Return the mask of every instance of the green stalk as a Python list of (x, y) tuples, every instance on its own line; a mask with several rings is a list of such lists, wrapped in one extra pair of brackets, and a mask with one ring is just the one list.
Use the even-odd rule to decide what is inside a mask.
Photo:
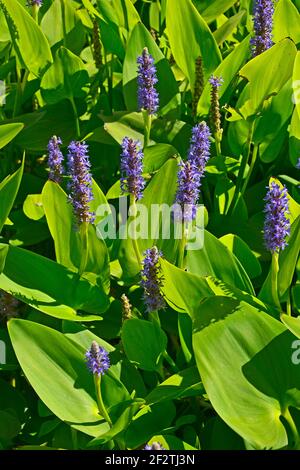
[(143, 111), (144, 127), (144, 150), (149, 145), (151, 129), (152, 121), (152, 116), (148, 113), (149, 112), (145, 110)]
[(290, 428), (293, 436), (294, 442), (294, 448), (298, 450), (299, 448), (300, 439), (298, 431), (294, 421), (291, 415), (289, 408), (287, 407), (284, 412), (283, 415), (289, 425)]
[(76, 132), (76, 136), (79, 140), (80, 138), (81, 133), (80, 128), (80, 124), (78, 115), (75, 102), (73, 96), (69, 96), (71, 97), (69, 98), (73, 111), (75, 119)]
[(38, 25), (38, 18), (39, 6), (35, 4), (32, 7), (32, 17)]
[(133, 219), (132, 222), (133, 230), (133, 234), (132, 241), (133, 247), (135, 254), (139, 267), (143, 266), (142, 265), (142, 262), (138, 245), (136, 237), (136, 203), (134, 195), (131, 194), (130, 197), (130, 204), (133, 210), (132, 209), (133, 216), (132, 214)]
[(81, 276), (85, 271), (87, 265), (88, 257), (88, 224), (87, 222), (83, 222), (80, 226), (80, 236), (82, 244), (82, 248), (81, 255), (80, 264), (78, 272), (79, 276)]
[(251, 150), (251, 146), (254, 129), (254, 125), (255, 121), (253, 120), (249, 127), (249, 129), (247, 141), (248, 149), (246, 153), (242, 156), (242, 159), (238, 175), (237, 181), (233, 198), (230, 206), (228, 211), (228, 215), (231, 215), (234, 211), (238, 203), (244, 177), (246, 167), (249, 160)]
[(179, 245), (178, 265), (179, 268), (184, 269), (185, 269), (185, 253), (187, 238), (186, 234), (185, 223), (182, 223), (181, 239)]
[(216, 152), (217, 156), (221, 156), (222, 155), (221, 146), (221, 141), (218, 135), (217, 134), (214, 136), (215, 140), (215, 144)]
[(281, 310), (281, 306), (278, 294), (278, 282), (279, 262), (279, 254), (275, 251), (272, 255), (271, 277), (272, 292), (272, 296), (274, 304), (277, 307)]
[(164, 359), (168, 362), (172, 371), (172, 372), (177, 373), (179, 372), (179, 369), (174, 361), (170, 356), (166, 350), (163, 354)]
[(100, 414), (105, 420), (109, 425), (111, 428), (112, 426), (112, 422), (108, 413), (106, 410), (102, 397), (101, 388), (101, 375), (99, 376), (98, 374), (94, 374), (94, 380), (96, 395), (97, 399), (98, 409)]
[(159, 316), (158, 311), (155, 310), (155, 311), (150, 312), (149, 314), (149, 318), (153, 323), (154, 324), (158, 326), (159, 328), (161, 325)]
[(253, 149), (252, 157), (250, 167), (246, 178), (241, 191), (243, 195), (247, 188), (256, 162), (258, 153), (258, 145), (255, 145)]

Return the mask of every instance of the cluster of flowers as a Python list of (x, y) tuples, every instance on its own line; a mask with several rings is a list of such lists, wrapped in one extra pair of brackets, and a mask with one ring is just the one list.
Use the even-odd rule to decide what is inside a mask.
[[(89, 203), (93, 200), (92, 189), (92, 178), (90, 172), (90, 164), (88, 152), (88, 145), (84, 142), (80, 142), (72, 141), (68, 147), (67, 161), (68, 175), (70, 178), (68, 183), (69, 199), (73, 206), (73, 209), (77, 224), (79, 225), (84, 222), (91, 223), (94, 221), (94, 214), (90, 209)], [(59, 146), (63, 144), (59, 137), (53, 136), (48, 143), (48, 155), (49, 179), (57, 183), (61, 182), (62, 177), (65, 172), (63, 165), (64, 157)]]

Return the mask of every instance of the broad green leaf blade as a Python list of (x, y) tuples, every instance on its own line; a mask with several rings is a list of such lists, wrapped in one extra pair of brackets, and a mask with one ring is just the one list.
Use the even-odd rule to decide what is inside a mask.
[(241, 238), (234, 234), (227, 234), (220, 238), (220, 240), (236, 257), (240, 262), (244, 268), (250, 278), (258, 277), (261, 273), (261, 267), (259, 262), (254, 254), (246, 243)]
[[(242, 66), (246, 61), (249, 55), (249, 42), (250, 38), (248, 35), (240, 44), (236, 46), (232, 52), (228, 55), (214, 71), (214, 74), (219, 77), (221, 76), (224, 81), (221, 86), (219, 90), (219, 96), (221, 101), (226, 98), (232, 94), (234, 90), (231, 85), (234, 78)], [(210, 106), (210, 96), (211, 86), (209, 82), (207, 81), (198, 104), (198, 114), (203, 115), (208, 114)]]
[(149, 321), (134, 319), (130, 319), (125, 322), (122, 329), (121, 337), (124, 350), (129, 360), (134, 363), (140, 368), (144, 370), (151, 371), (158, 370), (161, 364), (162, 353), (165, 351), (167, 344), (167, 337), (161, 328), (157, 325)]
[[(215, 297), (208, 300), (200, 306), (198, 318), (194, 322), (193, 342), (197, 365), (206, 391), (213, 406), (222, 419), (239, 434), (256, 448), (278, 449), (284, 447), (287, 443), (287, 437), (285, 429), (280, 419), (288, 403), (288, 383), (300, 389), (300, 369), (295, 367), (291, 362), (291, 336), (282, 324), (268, 315), (251, 307), (246, 303), (220, 297)], [(277, 350), (280, 343), (282, 350)], [(259, 359), (264, 356), (264, 363)], [(257, 370), (253, 367), (257, 363)]]
[(198, 371), (196, 367), (191, 367), (171, 376), (161, 383), (148, 394), (146, 398), (146, 401), (149, 405), (160, 402), (177, 399), (182, 399), (186, 397), (193, 396), (197, 396), (201, 395), (205, 392), (200, 379)]
[(10, 176), (6, 177), (0, 184), (0, 233), (6, 221), (12, 208), (19, 189), (23, 173), (24, 165), (24, 158), (19, 169), (14, 173)]
[[(90, 321), (103, 319), (97, 315), (108, 309), (109, 303), (108, 298), (99, 287), (91, 284), (85, 279), (77, 277), (78, 275), (55, 262), (30, 251), (2, 244), (0, 244), (0, 288), (10, 293), (19, 299), (37, 309), (52, 316), (63, 319), (75, 321)], [(85, 312), (90, 313), (95, 315), (86, 315)]]
[(87, 71), (81, 59), (64, 47), (60, 47), (57, 51), (55, 56), (54, 63), (49, 68), (44, 75), (41, 82), (41, 93), (46, 102), (50, 104), (54, 104), (64, 99), (71, 99), (75, 97), (79, 97), (84, 95), (82, 88), (89, 80)]
[(240, 108), (240, 113), (246, 118), (256, 113), (262, 106), (264, 101), (272, 95), (277, 94), (285, 83), (291, 78), (296, 54), (296, 48), (294, 43), (289, 39), (284, 39), (272, 47), (262, 54), (256, 57), (249, 62), (241, 69), (239, 75), (249, 80), (249, 92), (245, 97), (245, 101), (239, 104)]
[(92, 375), (87, 369), (84, 356), (84, 350), (78, 346), (74, 345), (66, 336), (56, 330), (25, 320), (13, 319), (9, 324), (9, 331), (15, 352), (22, 368), (29, 382), (45, 405), (61, 420), (66, 422), (82, 432), (94, 437), (108, 430), (108, 424), (102, 420), (98, 413)]
[(215, 0), (207, 2), (210, 4), (201, 13), (204, 19), (209, 23), (216, 19), (219, 16), (233, 6), (235, 2), (234, 0)]
[(195, 80), (195, 61), (201, 55), (206, 79), (217, 68), (221, 61), (221, 55), (215, 40), (210, 30), (205, 21), (194, 6), (191, 0), (181, 1), (183, 0), (168, 0), (166, 14), (167, 30), (172, 52), (177, 63), (189, 80), (192, 89), (194, 88)]
[(52, 56), (49, 44), (46, 38), (37, 24), (26, 9), (16, 0), (2, 0), (1, 3), (9, 28), (14, 48), (18, 58), (25, 68), (37, 76), (41, 76), (42, 74), (52, 61)]
[[(153, 57), (157, 72), (158, 84), (157, 82), (156, 88), (159, 94), (160, 101), (159, 108), (161, 110), (175, 97), (178, 92), (178, 87), (175, 79), (168, 62), (150, 34), (142, 23), (138, 23), (133, 30), (127, 45), (126, 54), (123, 69), (123, 90), (126, 106), (129, 111), (136, 111), (138, 106), (137, 99), (137, 57), (141, 55), (144, 47), (148, 48), (149, 52)], [(177, 102), (176, 101), (175, 106), (176, 108)]]
[(292, 39), (296, 44), (300, 42), (300, 30), (299, 26), (300, 22), (300, 14), (296, 7), (291, 0), (279, 0), (276, 6), (273, 19), (274, 23), (273, 30), (273, 37), (275, 42), (288, 37)]
[(18, 133), (23, 129), (24, 125), (23, 123), (10, 123), (12, 124), (8, 124), (0, 125), (0, 149), (4, 147), (10, 142), (11, 142)]
[(204, 231), (204, 245), (202, 249), (196, 250), (187, 250), (187, 267), (190, 272), (203, 276), (212, 276), (251, 294), (254, 294), (253, 286), (245, 270), (237, 258), (217, 238), (207, 231)]
[[(281, 318), (282, 321), (285, 325), (293, 334), (299, 338), (300, 338), (300, 317), (292, 317), (288, 315), (282, 313)], [(300, 345), (299, 343), (298, 346)]]
[(42, 202), (42, 195), (40, 194), (28, 194), (23, 204), (23, 210), (25, 215), (29, 218), (36, 221), (41, 219), (45, 214)]
[(293, 101), (295, 103), (298, 114), (299, 120), (300, 118), (300, 68), (300, 51), (298, 51), (295, 59), (293, 73), (293, 88), (294, 92)]
[[(79, 231), (75, 227), (75, 221), (73, 217), (71, 204), (68, 202), (66, 194), (59, 185), (51, 181), (47, 181), (42, 192), (42, 201), (49, 228), (54, 241), (57, 262), (72, 270), (77, 271), (79, 267), (82, 253), (82, 243)], [(109, 261), (107, 248), (103, 240), (99, 237), (94, 226), (90, 225), (88, 232), (88, 259), (83, 277), (87, 278), (92, 284), (97, 284), (107, 292), (109, 288)], [(93, 182), (93, 192), (95, 196), (92, 209), (96, 209), (100, 204), (104, 204), (109, 210), (105, 197), (99, 187)]]
[[(177, 179), (178, 165), (176, 159), (170, 158), (153, 177), (145, 189), (143, 198), (140, 201), (141, 207), (137, 206), (140, 211), (137, 216), (137, 228), (139, 231), (139, 236), (137, 240), (141, 255), (146, 249), (156, 245), (161, 249), (167, 259), (174, 261), (176, 257), (176, 248), (179, 240), (174, 240), (174, 227), (172, 223), (171, 207), (174, 203), (177, 185)], [(140, 267), (137, 262), (133, 247), (131, 238), (121, 240), (119, 251), (119, 260), (123, 270), (125, 278), (132, 278), (140, 271)], [(126, 230), (128, 230), (133, 220), (130, 218), (127, 225)], [(168, 233), (168, 226), (170, 229), (170, 236)]]

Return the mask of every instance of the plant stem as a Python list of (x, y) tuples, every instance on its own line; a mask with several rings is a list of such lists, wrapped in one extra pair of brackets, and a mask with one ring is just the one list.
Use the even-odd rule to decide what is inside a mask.
[(155, 311), (150, 312), (149, 314), (149, 318), (153, 323), (154, 324), (160, 327), (161, 325), (159, 316), (158, 311), (155, 310)]
[(80, 129), (80, 124), (77, 112), (75, 101), (73, 96), (72, 96), (69, 98), (71, 103), (75, 119), (76, 135), (77, 139), (80, 139), (81, 132)]
[(291, 415), (289, 408), (288, 407), (284, 410), (286, 411), (282, 414), (288, 423), (292, 433), (294, 441), (294, 446), (292, 446), (296, 449), (299, 449), (299, 443), (300, 439), (298, 431), (294, 421)]
[(221, 156), (222, 153), (221, 148), (221, 142), (218, 136), (216, 134), (215, 136), (215, 142), (216, 152), (217, 156)]
[(255, 145), (253, 149), (252, 157), (250, 167), (247, 176), (245, 180), (241, 191), (243, 195), (246, 190), (252, 174), (257, 158), (258, 152), (258, 145)]
[(279, 262), (279, 256), (277, 252), (273, 252), (272, 255), (271, 277), (272, 292), (272, 296), (274, 304), (277, 307), (281, 310), (280, 299), (279, 301), (278, 290), (278, 282)]
[(103, 402), (101, 390), (101, 375), (99, 376), (98, 374), (94, 374), (94, 381), (96, 394), (98, 407), (100, 415), (106, 420), (110, 427), (112, 426), (112, 422)]
[(181, 237), (179, 247), (178, 263), (178, 267), (182, 269), (185, 269), (185, 255), (186, 243), (187, 239), (186, 232), (185, 224), (183, 221), (181, 231)]
[(178, 373), (179, 371), (179, 369), (174, 361), (170, 356), (166, 350), (163, 354), (163, 356), (170, 366), (172, 371), (175, 373)]
[(35, 4), (33, 5), (32, 6), (32, 17), (38, 25), (38, 16), (39, 6)]
[(149, 112), (145, 110), (143, 111), (144, 127), (144, 149), (149, 145), (151, 129), (152, 121), (152, 116), (148, 113)]
[(251, 150), (251, 145), (253, 134), (255, 121), (254, 120), (250, 123), (247, 141), (248, 148), (247, 153), (245, 153), (242, 157), (241, 165), (240, 166), (237, 181), (233, 198), (230, 206), (228, 211), (228, 215), (232, 215), (239, 201), (239, 198), (246, 167), (248, 162)]
[(87, 265), (88, 255), (88, 224), (87, 222), (83, 222), (80, 226), (80, 236), (82, 244), (82, 249), (80, 263), (78, 273), (80, 277), (85, 271)]
[(77, 450), (78, 448), (78, 441), (77, 430), (73, 428), (71, 428), (71, 432), (72, 444), (73, 450)]
[(130, 204), (133, 210), (132, 211), (132, 215), (133, 219), (132, 222), (133, 232), (132, 241), (133, 247), (135, 254), (139, 267), (141, 267), (142, 263), (139, 249), (136, 236), (137, 236), (136, 231), (136, 203), (134, 195), (130, 195)]

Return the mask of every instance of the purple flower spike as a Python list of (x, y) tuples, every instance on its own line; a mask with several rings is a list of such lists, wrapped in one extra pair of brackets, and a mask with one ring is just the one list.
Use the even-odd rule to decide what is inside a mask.
[(188, 156), (189, 161), (194, 164), (198, 169), (200, 173), (200, 177), (202, 177), (204, 173), (206, 164), (210, 156), (210, 147), (211, 143), (210, 140), (211, 133), (209, 128), (207, 124), (203, 121), (197, 125), (193, 128), (192, 133), (191, 143)]
[(151, 115), (156, 113), (158, 109), (159, 101), (159, 97), (158, 93), (155, 88), (155, 85), (158, 81), (156, 74), (156, 68), (154, 65), (154, 59), (149, 53), (147, 48), (144, 48), (142, 55), (138, 57), (137, 62), (139, 66), (138, 69), (138, 106), (139, 110), (146, 110)]
[(145, 445), (144, 450), (167, 450), (158, 442), (153, 442), (151, 445), (147, 444)]
[(288, 245), (286, 239), (290, 234), (290, 222), (286, 215), (289, 214), (289, 206), (287, 190), (285, 186), (281, 189), (277, 183), (273, 181), (268, 189), (267, 195), (264, 199), (266, 203), (264, 211), (265, 213), (264, 238), (267, 249), (274, 253), (284, 249)]
[(69, 199), (73, 205), (73, 209), (78, 225), (84, 222), (91, 223), (94, 221), (94, 213), (90, 212), (89, 203), (93, 198), (91, 186), (92, 184), (92, 178), (90, 172), (90, 163), (88, 153), (88, 146), (84, 143), (72, 141), (67, 149), (69, 150), (68, 157), (68, 168), (71, 179), (68, 185), (68, 188), (70, 192)]
[(100, 375), (104, 375), (107, 370), (109, 369), (110, 365), (109, 355), (107, 351), (103, 348), (95, 341), (93, 341), (90, 349), (86, 352), (85, 356), (87, 361), (87, 366), (90, 371), (94, 374)]
[(125, 137), (122, 142), (121, 167), (121, 189), (123, 193), (128, 192), (134, 196), (136, 200), (141, 199), (143, 192), (145, 184), (144, 178), (142, 177), (143, 165), (143, 158), (144, 156), (141, 150), (141, 143), (130, 138)]
[(154, 247), (146, 250), (144, 254), (143, 267), (141, 273), (142, 279), (140, 283), (144, 290), (144, 294), (143, 298), (145, 302), (148, 312), (157, 311), (165, 307), (165, 302), (162, 294), (161, 293), (161, 288), (163, 284), (163, 280), (161, 275), (159, 263), (159, 259), (162, 257), (162, 253), (156, 248), (158, 247)]
[(209, 82), (213, 87), (218, 88), (221, 86), (224, 81), (222, 77), (217, 77), (212, 75), (209, 79)]
[(181, 209), (178, 214), (175, 209), (174, 219), (180, 222), (188, 222), (194, 220), (196, 216), (196, 212), (197, 208), (196, 205), (199, 197), (200, 187), (200, 174), (197, 166), (189, 161), (183, 162), (182, 160), (179, 164), (180, 168), (177, 179), (178, 181), (178, 187), (176, 195), (175, 203), (179, 205)]
[(64, 158), (62, 153), (60, 149), (60, 145), (62, 144), (62, 140), (58, 137), (54, 136), (49, 140), (48, 147), (48, 158), (49, 176), (49, 180), (59, 183), (64, 172), (62, 164)]
[(181, 207), (180, 214), (175, 212), (174, 217), (176, 221), (187, 222), (194, 220), (196, 216), (196, 206), (199, 196), (201, 184), (201, 180), (204, 174), (206, 165), (210, 155), (210, 136), (211, 134), (209, 128), (205, 122), (201, 122), (193, 128), (190, 149), (189, 148), (188, 160), (179, 164), (180, 168), (178, 174), (178, 187), (175, 202)]
[(250, 41), (252, 48), (252, 53), (254, 57), (259, 55), (271, 47), (272, 47), (273, 43), (272, 36), (273, 24), (274, 4), (272, 0), (255, 0), (253, 15), (254, 29), (255, 35)]

